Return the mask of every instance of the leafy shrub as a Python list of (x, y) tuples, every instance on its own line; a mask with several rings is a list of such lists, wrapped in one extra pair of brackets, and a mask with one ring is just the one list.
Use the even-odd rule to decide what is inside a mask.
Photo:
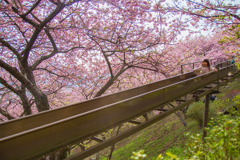
[(220, 112), (221, 112), (225, 109), (227, 109), (225, 108), (231, 104), (231, 103), (229, 99), (224, 99), (226, 100), (218, 99), (220, 100), (216, 100), (212, 103), (210, 103), (210, 107), (212, 107), (219, 111)]
[[(206, 136), (203, 143), (202, 139), (202, 135), (198, 134), (194, 135), (186, 134), (189, 138), (189, 143), (187, 144), (187, 148), (184, 152), (187, 159), (192, 160), (220, 160), (218, 159), (225, 160), (234, 160), (240, 159), (240, 153), (239, 155), (240, 147), (240, 94), (231, 101), (235, 103), (235, 108), (230, 109), (229, 112), (232, 114), (227, 115), (219, 114), (210, 120), (208, 126), (210, 127), (204, 129), (207, 131), (207, 138)], [(203, 117), (202, 112), (204, 107), (204, 103), (196, 102), (189, 108), (190, 110), (189, 114), (199, 116), (194, 112), (200, 111), (201, 113), (199, 117)], [(167, 151), (166, 156), (159, 155), (155, 160), (179, 160), (179, 157)], [(142, 159), (142, 157), (146, 157), (143, 150), (137, 152), (139, 156), (134, 156), (136, 160)], [(202, 110), (192, 109), (192, 112), (190, 108), (198, 107), (203, 109)], [(214, 109), (212, 111), (211, 108), (209, 113), (212, 113)], [(133, 153), (134, 155), (138, 155), (134, 152)], [(215, 107), (210, 107), (213, 108)]]
[[(204, 107), (205, 104), (202, 102), (195, 102), (191, 105), (190, 105), (187, 111), (187, 114), (186, 115), (190, 118), (197, 121), (200, 127), (202, 127), (203, 123)], [(211, 104), (209, 107), (209, 117), (214, 117), (216, 115), (217, 109), (217, 108), (212, 106)]]
[[(187, 155), (196, 159), (214, 159), (218, 160), (219, 159), (224, 160), (224, 159), (228, 160), (236, 159), (240, 159), (240, 153), (239, 155), (240, 145), (240, 114), (236, 112), (233, 114), (238, 115), (233, 118), (230, 117), (232, 116), (227, 115), (223, 115), (219, 118), (217, 118), (214, 120), (210, 121), (209, 125), (210, 127), (204, 129), (206, 130), (208, 135), (205, 139), (205, 143), (202, 143), (202, 138), (199, 134), (195, 136), (190, 136), (190, 143), (188, 144), (188, 148), (186, 152)], [(217, 124), (215, 123), (219, 124), (213, 126), (213, 124)]]
[[(205, 128), (207, 132), (207, 137), (205, 137), (204, 144), (202, 140), (202, 135), (198, 134), (194, 135), (186, 134), (189, 138), (189, 143), (187, 144), (187, 148), (184, 152), (187, 159), (192, 160), (203, 160), (201, 159), (210, 160), (233, 160), (240, 159), (240, 153), (239, 155), (240, 145), (240, 114), (236, 111), (231, 115), (235, 115), (234, 117), (227, 115), (220, 115), (213, 119), (209, 123), (209, 127)], [(179, 160), (179, 157), (167, 151), (166, 156), (159, 155), (155, 160)], [(132, 159), (140, 160), (145, 157), (143, 149), (136, 154), (135, 151)]]
[(238, 95), (234, 97), (232, 101), (234, 101), (235, 104), (238, 109), (239, 109), (240, 105), (240, 95)]

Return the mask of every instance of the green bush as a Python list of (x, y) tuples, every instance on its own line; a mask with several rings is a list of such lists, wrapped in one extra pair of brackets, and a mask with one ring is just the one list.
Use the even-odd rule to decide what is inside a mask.
[[(240, 105), (240, 95), (238, 95), (234, 97), (232, 101), (235, 103), (235, 107), (239, 109)], [(239, 110), (238, 111), (239, 113)]]
[[(239, 155), (240, 147), (240, 95), (238, 95), (230, 102), (224, 102), (226, 108), (229, 103), (234, 102), (234, 106), (228, 110), (231, 113), (228, 115), (219, 114), (212, 118), (208, 124), (209, 127), (204, 129), (207, 131), (207, 138), (206, 136), (203, 143), (202, 139), (202, 135), (198, 134), (194, 135), (187, 134), (187, 137), (189, 137), (189, 142), (187, 145), (187, 149), (184, 151), (186, 158), (183, 159), (196, 160), (240, 160), (240, 153)], [(192, 117), (198, 120), (203, 117), (204, 103), (200, 102), (195, 102), (188, 110), (188, 114)], [(161, 153), (155, 160), (180, 160), (179, 157), (169, 152), (168, 152), (163, 156)], [(143, 150), (133, 154), (132, 159), (140, 160), (146, 157)], [(213, 114), (217, 107), (210, 107), (210, 115)]]
[(188, 144), (188, 148), (186, 152), (185, 152), (187, 156), (192, 157), (195, 159), (199, 159), (216, 160), (220, 159), (223, 160), (231, 160), (240, 159), (240, 153), (239, 155), (240, 147), (240, 114), (236, 112), (232, 114), (237, 115), (237, 116), (232, 117), (229, 115), (221, 115), (220, 117), (210, 121), (209, 126), (209, 128), (204, 128), (207, 132), (208, 137), (205, 137), (205, 141), (203, 144), (202, 140), (202, 136), (199, 134), (194, 136), (190, 136), (190, 143)]
[(210, 103), (210, 107), (216, 108), (220, 113), (222, 111), (226, 108), (228, 99), (227, 100), (223, 100), (219, 99), (220, 100), (216, 100), (212, 103)]
[[(187, 111), (187, 115), (186, 113), (187, 117), (188, 117), (198, 122), (199, 126), (202, 127), (203, 123), (204, 107), (205, 103), (201, 102), (195, 102), (191, 105), (190, 105)], [(214, 117), (216, 115), (217, 109), (217, 108), (212, 105), (210, 105), (209, 108), (209, 117)]]
[[(207, 138), (206, 136), (203, 143), (202, 139), (202, 135), (198, 134), (194, 135), (187, 134), (187, 137), (189, 137), (189, 143), (187, 144), (187, 148), (184, 152), (186, 157), (183, 159), (196, 160), (240, 160), (240, 153), (239, 155), (240, 148), (240, 114), (235, 110), (229, 115), (220, 115), (220, 114), (213, 119), (213, 117), (209, 123), (209, 127), (205, 128), (207, 132)], [(168, 152), (163, 156), (161, 153), (155, 160), (181, 160), (178, 156)], [(131, 159), (141, 160), (144, 156), (146, 159), (143, 149), (137, 153), (133, 152), (133, 157), (132, 155)]]

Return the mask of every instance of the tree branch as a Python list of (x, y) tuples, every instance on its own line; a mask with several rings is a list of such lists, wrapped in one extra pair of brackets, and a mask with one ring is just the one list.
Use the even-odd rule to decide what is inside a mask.
[[(21, 15), (19, 15), (19, 11), (16, 9), (18, 8), (12, 7), (13, 12), (17, 14), (25, 21), (33, 26), (37, 28), (38, 26), (38, 24), (33, 21), (25, 16)], [(8, 5), (9, 3), (7, 0), (4, 0)]]
[(51, 74), (55, 75), (59, 77), (68, 77), (64, 75), (59, 75), (45, 68), (35, 68), (35, 70), (42, 70), (46, 71)]
[(96, 40), (89, 36), (100, 48), (105, 59), (107, 63), (109, 70), (110, 73), (112, 78), (114, 77), (111, 65), (106, 55), (105, 56), (105, 52), (104, 52), (102, 47), (101, 46)]
[(128, 67), (138, 68), (141, 69), (148, 70), (156, 72), (158, 72), (158, 71), (157, 67), (156, 69), (146, 68), (148, 67), (144, 67), (132, 65)]
[(67, 50), (63, 51), (58, 51), (58, 48), (57, 51), (55, 50), (48, 55), (44, 56), (43, 56), (37, 60), (35, 62), (31, 67), (31, 70), (35, 70), (38, 65), (45, 60), (50, 58), (54, 56), (55, 54), (60, 53), (66, 53), (72, 50), (80, 48), (85, 48), (81, 46), (77, 46), (79, 47), (73, 47)]
[(21, 15), (21, 16), (26, 17), (29, 13), (33, 11), (33, 8), (34, 10), (37, 6), (41, 1), (42, 0), (38, 0), (26, 13)]
[(31, 49), (39, 34), (43, 28), (43, 27), (55, 17), (65, 6), (66, 5), (61, 4), (59, 5), (58, 5), (56, 9), (46, 18), (42, 21), (42, 24), (41, 22), (38, 28), (37, 27), (33, 34), (31, 38), (30, 39), (29, 43), (27, 44), (25, 49), (22, 51), (23, 59), (22, 61), (25, 62), (27, 62), (28, 57)]
[(11, 74), (13, 76), (24, 85), (25, 85), (28, 90), (34, 95), (36, 96), (37, 95), (41, 94), (38, 88), (33, 84), (25, 77), (19, 72), (16, 68), (9, 65), (0, 59), (0, 67), (1, 67)]
[(46, 33), (53, 47), (53, 52), (58, 52), (58, 49), (54, 40), (49, 31), (50, 30), (45, 29), (45, 33)]
[(9, 44), (9, 43), (4, 40), (2, 39), (4, 38), (0, 38), (0, 42), (6, 47), (10, 50), (16, 55), (19, 60), (21, 60), (21, 57), (17, 50)]
[(126, 65), (124, 63), (121, 68), (115, 76), (111, 77), (105, 85), (98, 91), (94, 97), (94, 98), (102, 95), (114, 82), (118, 77), (128, 69), (131, 67), (127, 67), (125, 68)]
[[(230, 13), (229, 12), (225, 10), (212, 7), (211, 8), (199, 3), (189, 0), (188, 1), (194, 4), (202, 6), (204, 8), (209, 9), (207, 10), (212, 10), (217, 11), (225, 13), (222, 15), (218, 14), (220, 15), (214, 15), (210, 16), (210, 15), (208, 16), (200, 14), (194, 13), (195, 12), (190, 12), (190, 14), (198, 16), (205, 18), (209, 18), (214, 17), (214, 18), (221, 17), (226, 17), (226, 13), (228, 15), (230, 15), (235, 18), (239, 20), (240, 20), (240, 17), (238, 15)], [(185, 11), (183, 12), (187, 13), (187, 11)], [(184, 11), (182, 9), (180, 10)], [(178, 8), (180, 9), (179, 6)]]
[[(8, 120), (15, 119), (15, 117), (11, 116), (8, 112), (3, 110), (3, 109), (0, 108), (0, 114), (1, 114), (7, 118)], [(11, 101), (9, 101), (9, 103), (6, 108), (11, 104)]]
[(4, 80), (1, 76), (0, 79), (0, 83), (2, 84), (10, 90), (16, 94), (19, 95), (19, 91), (11, 86), (12, 85), (8, 84), (6, 80)]

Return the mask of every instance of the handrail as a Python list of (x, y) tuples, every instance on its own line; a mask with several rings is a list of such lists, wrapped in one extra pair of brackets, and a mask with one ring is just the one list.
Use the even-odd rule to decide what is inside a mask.
[[(184, 73), (183, 70), (183, 66), (192, 64), (192, 69), (196, 68), (195, 67), (195, 65), (196, 63), (200, 63), (203, 61), (195, 61), (197, 62), (192, 62), (183, 64), (181, 64), (181, 73), (183, 74)], [(212, 64), (215, 66), (220, 63), (226, 61), (226, 59), (224, 58), (211, 58), (213, 59), (209, 59), (210, 63), (211, 63), (211, 65), (213, 60), (217, 60), (217, 64)]]
[[(184, 80), (167, 86), (156, 89), (128, 98), (121, 100), (121, 101), (110, 104), (82, 113), (69, 117), (41, 126), (34, 128), (6, 137), (0, 139), (0, 157), (3, 159), (20, 159), (32, 156), (38, 154), (46, 153), (54, 148), (66, 145), (74, 141), (83, 139), (92, 135), (99, 133), (112, 126), (120, 124), (122, 122), (127, 121), (148, 111), (159, 105), (164, 104), (175, 99), (191, 92), (207, 85), (219, 79), (216, 72), (211, 72), (211, 73)], [(226, 77), (226, 71), (233, 71), (235, 67), (231, 66), (221, 68), (218, 73), (220, 78)]]

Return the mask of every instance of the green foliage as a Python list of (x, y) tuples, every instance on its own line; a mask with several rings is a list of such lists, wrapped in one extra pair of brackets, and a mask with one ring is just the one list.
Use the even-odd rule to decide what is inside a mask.
[[(236, 111), (240, 111), (233, 108), (232, 110), (229, 110), (231, 114), (229, 115), (224, 115), (220, 114), (213, 119), (213, 117), (209, 123), (209, 127), (204, 129), (207, 131), (208, 136), (204, 138), (204, 144), (202, 141), (202, 135), (198, 134), (194, 136), (190, 135), (190, 141), (188, 144), (188, 148), (186, 151), (186, 155), (195, 159), (230, 159), (236, 159), (240, 158), (239, 154), (240, 146), (240, 114)], [(239, 107), (240, 103), (240, 95), (238, 95), (231, 101), (235, 103), (235, 107)], [(227, 99), (225, 103), (225, 107), (226, 106), (231, 102)], [(222, 102), (224, 101), (220, 101), (218, 102)]]
[[(186, 150), (182, 147), (184, 147), (184, 144), (181, 148), (181, 146), (174, 146), (166, 151), (167, 152), (169, 152), (175, 155), (178, 155), (179, 158), (182, 159), (180, 158), (184, 156), (184, 150)], [(185, 135), (184, 137), (186, 137)]]
[[(225, 93), (219, 93), (218, 95), (217, 93), (217, 98), (218, 100), (224, 97), (225, 95)], [(216, 102), (215, 100), (214, 102)]]
[[(186, 119), (187, 123), (187, 127), (180, 125), (181, 121), (173, 114), (166, 118), (164, 124), (160, 121), (128, 138), (127, 138), (125, 142), (121, 144), (118, 144), (119, 149), (116, 150), (113, 155), (113, 159), (115, 160), (130, 159), (131, 155), (132, 155), (132, 151), (144, 150), (147, 155), (146, 160), (160, 160), (160, 158), (166, 160), (172, 158), (165, 154), (159, 155), (161, 153), (165, 152), (169, 152), (176, 156), (181, 160), (190, 159), (185, 152), (189, 146), (185, 145), (190, 143), (190, 135), (187, 136), (182, 133), (187, 132), (195, 135), (199, 133), (199, 143), (202, 142), (201, 138), (202, 129), (197, 126), (197, 121), (193, 121), (189, 118)], [(240, 89), (239, 78), (234, 81), (228, 83), (227, 87), (221, 87), (220, 90), (221, 93), (217, 95), (217, 99), (212, 104), (210, 101), (210, 107), (214, 108), (218, 111), (223, 111), (228, 105), (233, 102), (226, 99), (222, 100), (220, 99), (226, 96), (230, 98), (228, 92), (235, 90)], [(213, 118), (216, 120), (212, 125), (219, 125), (217, 121), (218, 118), (222, 117), (217, 115)], [(240, 95), (234, 98), (240, 102)], [(103, 157), (102, 160), (108, 159)], [(203, 116), (203, 112), (201, 112), (201, 116)], [(209, 132), (207, 132), (207, 136), (209, 136)], [(181, 127), (176, 128), (177, 125)], [(178, 124), (172, 122), (178, 122)], [(194, 159), (193, 155), (191, 159)]]
[[(211, 160), (224, 159), (239, 159), (240, 157), (239, 153), (240, 147), (240, 118), (238, 113), (238, 117), (234, 119), (230, 118), (230, 116), (223, 115), (219, 118), (215, 120), (213, 120), (209, 123), (210, 127), (204, 129), (206, 130), (208, 135), (205, 139), (205, 143), (202, 142), (202, 138), (199, 134), (194, 136), (190, 136), (190, 143), (188, 144), (188, 148), (186, 152), (186, 155), (195, 159), (207, 159)], [(213, 124), (217, 124), (215, 123), (219, 124), (213, 126)]]
[[(190, 141), (188, 144), (188, 148), (186, 151), (186, 155), (195, 159), (207, 159), (211, 160), (226, 159), (226, 160), (231, 159), (240, 159), (240, 153), (239, 155), (240, 145), (240, 115), (239, 111), (240, 101), (240, 95), (238, 95), (231, 101), (235, 103), (235, 108), (233, 107), (228, 111), (232, 114), (228, 115), (224, 115), (220, 114), (213, 119), (208, 123), (209, 127), (204, 129), (208, 132), (207, 133), (208, 136), (204, 138), (204, 144), (202, 141), (202, 135), (198, 134), (194, 136), (190, 136)], [(235, 109), (238, 108), (238, 110)]]
[[(191, 141), (187, 144), (188, 148), (185, 152), (187, 159), (194, 160), (200, 160), (204, 159), (211, 160), (227, 160), (240, 159), (240, 153), (239, 155), (240, 145), (240, 113), (234, 112), (235, 117), (233, 118), (228, 115), (219, 115), (219, 117), (211, 120), (208, 128), (206, 128), (208, 135), (205, 140), (203, 144), (202, 137), (200, 134), (193, 135), (187, 134)], [(166, 156), (159, 155), (155, 160), (180, 160), (179, 157), (169, 152), (166, 152)], [(146, 155), (142, 156), (145, 151), (142, 150), (138, 152), (133, 152), (134, 155), (130, 158), (139, 160), (143, 157), (146, 157)]]
[[(187, 148), (184, 152), (186, 157), (184, 159), (197, 160), (231, 160), (240, 159), (240, 153), (239, 155), (240, 147), (240, 115), (239, 111), (240, 105), (240, 95), (237, 95), (232, 101), (236, 106), (228, 111), (232, 114), (227, 115), (219, 114), (213, 119), (212, 117), (208, 125), (209, 127), (204, 129), (207, 131), (207, 138), (206, 136), (203, 143), (202, 139), (202, 135), (198, 134), (194, 135), (186, 134), (189, 138), (189, 143), (187, 144)], [(180, 160), (180, 158), (170, 152), (166, 152), (166, 157), (161, 154), (155, 160)], [(198, 106), (202, 106), (202, 104), (198, 102), (192, 105), (196, 107)]]
[[(205, 104), (202, 102), (195, 102), (191, 105), (190, 105), (187, 111), (187, 114), (186, 115), (190, 118), (198, 122), (198, 123), (201, 128), (203, 124), (203, 120), (204, 106)], [(209, 108), (209, 117), (214, 117), (216, 114), (217, 108), (212, 105), (210, 105)]]
[(231, 105), (232, 101), (231, 101), (228, 99), (218, 99), (220, 100), (215, 100), (214, 102), (210, 104), (210, 108), (213, 108), (220, 112), (221, 112), (225, 109), (226, 109), (227, 106)]
[[(116, 160), (129, 159), (130, 159), (131, 156), (133, 151), (145, 150), (144, 151), (144, 152), (147, 156), (148, 157), (144, 159), (148, 159), (155, 160), (159, 155), (159, 153), (166, 151), (169, 147), (170, 146), (175, 145), (173, 146), (183, 147), (186, 142), (186, 138), (184, 134), (183, 135), (184, 132), (199, 133), (202, 131), (201, 130), (197, 125), (196, 121), (187, 120), (187, 127), (184, 126), (175, 114), (173, 114), (165, 118), (164, 124), (162, 121), (160, 121), (150, 126), (130, 137), (126, 138), (124, 143), (120, 143), (115, 146), (119, 147), (113, 154), (112, 159)], [(174, 154), (179, 156), (180, 151), (176, 152), (171, 150), (169, 151)], [(106, 160), (108, 158), (102, 157), (101, 158), (102, 160)]]
[[(162, 154), (161, 154), (155, 159), (158, 160), (180, 160), (178, 157), (170, 152), (166, 152), (167, 157), (166, 155), (166, 157), (162, 156)], [(144, 154), (144, 150), (141, 150), (137, 152), (133, 152), (133, 155), (131, 157), (132, 160), (143, 160), (141, 159), (146, 157), (146, 154)]]
[(132, 152), (133, 154), (131, 157), (132, 160), (141, 160), (146, 157), (146, 154), (144, 154), (144, 150), (141, 150), (137, 152)]
[[(240, 25), (238, 24), (234, 24), (230, 26), (225, 30), (223, 32), (224, 35), (222, 39), (217, 42), (221, 44), (222, 45), (229, 46), (233, 45), (234, 46), (239, 46), (235, 48), (230, 51), (228, 47), (225, 49), (226, 55), (227, 56), (228, 56), (230, 52), (235, 54), (236, 57), (235, 62), (235, 66), (239, 68), (238, 69), (240, 68), (239, 56), (238, 53), (240, 52), (239, 47), (240, 31)], [(223, 18), (222, 16), (221, 18)]]
[(238, 95), (234, 97), (232, 101), (235, 101), (233, 102), (237, 105), (235, 106), (239, 108), (240, 104), (240, 95)]

